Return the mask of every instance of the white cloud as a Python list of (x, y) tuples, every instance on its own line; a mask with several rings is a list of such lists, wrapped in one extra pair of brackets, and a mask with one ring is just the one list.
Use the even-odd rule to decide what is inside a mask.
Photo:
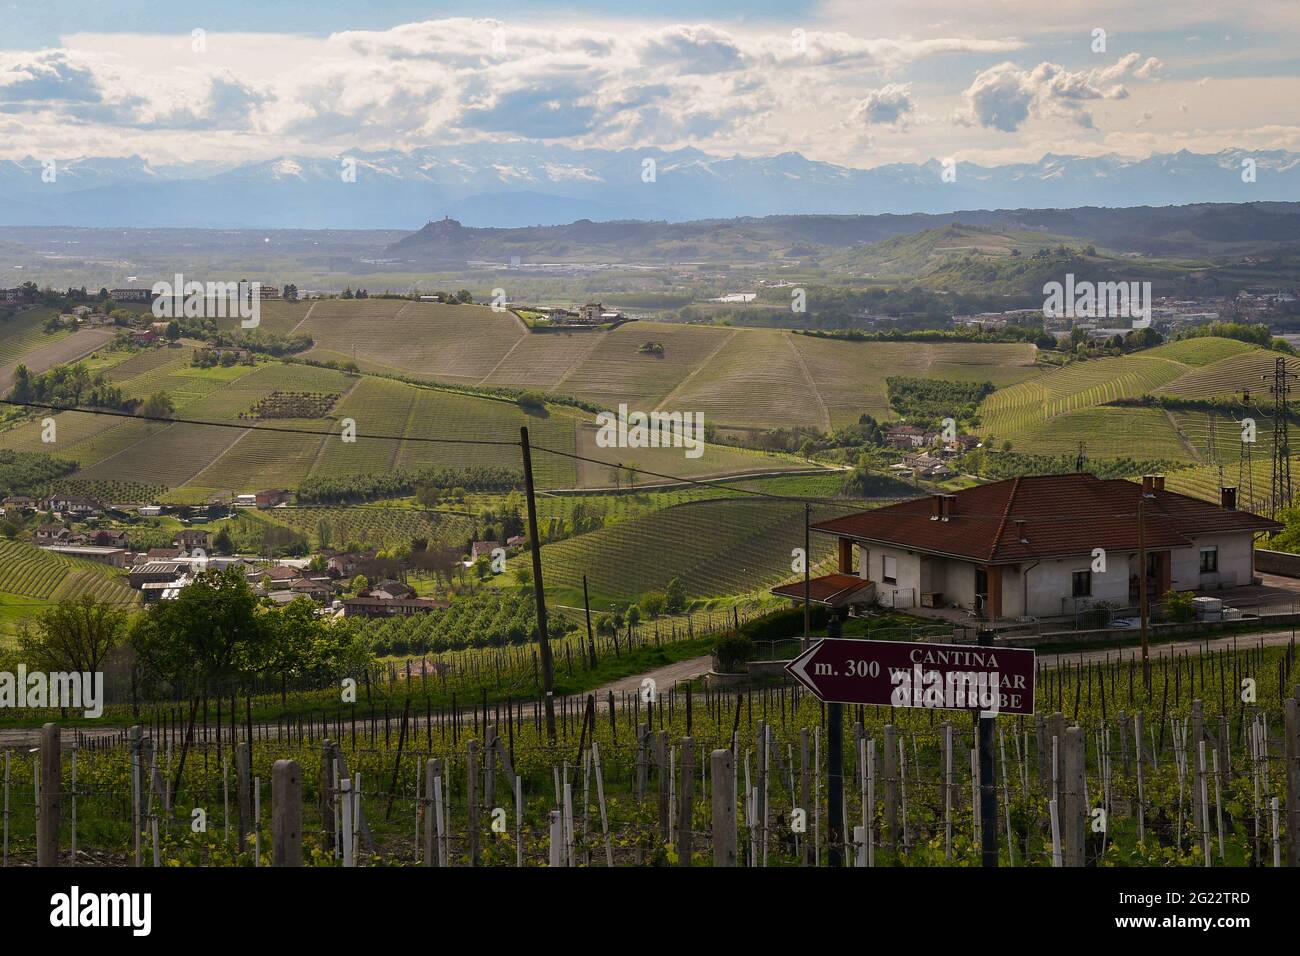
[[(1003, 62), (979, 73), (962, 95), (966, 102), (965, 121), (1005, 132), (1018, 131), (1031, 115), (1064, 118), (1081, 127), (1093, 127), (1093, 113), (1083, 105), (1086, 101), (1127, 99), (1129, 92), (1118, 80), (1135, 69), (1142, 57), (1136, 53), (1129, 53), (1110, 66), (1084, 71), (1070, 71), (1055, 63), (1042, 62), (1031, 69), (1023, 69), (1010, 62)], [(1151, 75), (1156, 67), (1147, 68), (1150, 59), (1139, 67)]]
[(852, 115), (855, 120), (865, 124), (905, 124), (908, 115), (915, 109), (909, 84), (888, 84), (880, 88), (867, 91), (867, 95), (855, 107)]

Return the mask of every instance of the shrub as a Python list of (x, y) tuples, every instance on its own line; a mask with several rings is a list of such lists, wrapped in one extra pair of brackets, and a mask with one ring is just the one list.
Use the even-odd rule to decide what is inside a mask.
[(1195, 618), (1195, 609), (1192, 601), (1194, 596), (1192, 592), (1179, 592), (1171, 589), (1163, 595), (1164, 609), (1164, 615), (1170, 621), (1176, 623), (1187, 623)]
[(751, 639), (747, 636), (737, 632), (730, 632), (718, 638), (714, 644), (713, 651), (722, 672), (734, 672), (739, 670), (741, 665), (753, 657), (754, 651), (754, 645)]

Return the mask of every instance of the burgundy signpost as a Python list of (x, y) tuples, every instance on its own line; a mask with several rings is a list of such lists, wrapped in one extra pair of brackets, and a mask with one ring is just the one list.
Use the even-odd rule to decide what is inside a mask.
[(977, 645), (959, 645), (827, 638), (817, 642), (785, 666), (787, 671), (821, 700), (828, 703), (967, 710), (973, 713), (978, 727), (982, 860), (985, 867), (997, 867), (997, 808), (993, 769), (993, 723), (998, 713), (1026, 715), (1034, 714), (1035, 654), (1031, 649), (993, 648), (991, 631), (981, 631)]
[(959, 645), (824, 638), (785, 666), (788, 672), (823, 701), (887, 706), (991, 711), (997, 713), (1033, 715), (1034, 700), (1035, 655), (1032, 650), (974, 645)]

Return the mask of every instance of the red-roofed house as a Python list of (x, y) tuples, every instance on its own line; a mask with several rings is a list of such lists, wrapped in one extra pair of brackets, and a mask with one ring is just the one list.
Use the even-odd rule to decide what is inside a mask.
[[(1281, 529), (1276, 521), (1235, 509), (1235, 488), (1224, 488), (1219, 505), (1166, 490), (1163, 476), (1146, 476), (1141, 484), (1125, 480), (1105, 480), (1083, 473), (1009, 479), (948, 494), (936, 494), (816, 523), (812, 529), (838, 538), (838, 573), (813, 579), (810, 599), (834, 605), (869, 601), (873, 591), (846, 592), (849, 574), (872, 584), (876, 601), (891, 607), (956, 606), (979, 610), (989, 619), (1062, 616), (1104, 601), (1121, 608), (1135, 606), (1138, 596), (1139, 502), (1142, 508), (1147, 564), (1147, 594), (1154, 603), (1168, 590), (1189, 591), (1251, 585), (1254, 577), (1254, 535)], [(803, 585), (800, 581), (773, 590), (783, 596), (802, 600)]]

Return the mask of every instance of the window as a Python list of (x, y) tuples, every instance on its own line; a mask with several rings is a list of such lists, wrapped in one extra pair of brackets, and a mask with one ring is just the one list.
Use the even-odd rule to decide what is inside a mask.
[(1218, 547), (1211, 547), (1200, 549), (1200, 573), (1216, 573), (1218, 570)]
[(1073, 572), (1072, 590), (1072, 594), (1075, 598), (1091, 596), (1091, 582), (1092, 572), (1088, 570)]
[(882, 582), (888, 584), (897, 584), (897, 573), (896, 558), (889, 556), (882, 556)]

